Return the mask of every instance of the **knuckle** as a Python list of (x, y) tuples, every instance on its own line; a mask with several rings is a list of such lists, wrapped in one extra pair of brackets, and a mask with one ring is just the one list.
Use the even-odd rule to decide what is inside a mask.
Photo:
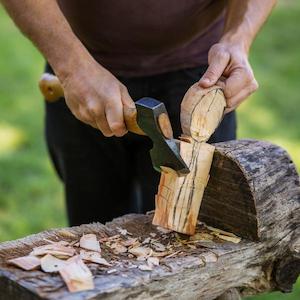
[(99, 117), (103, 115), (103, 111), (101, 107), (102, 106), (91, 104), (92, 103), (88, 103), (87, 108), (88, 113), (92, 116), (97, 117)]
[[(233, 97), (233, 91), (231, 89), (227, 88), (225, 88), (224, 92), (225, 96), (227, 99)], [(231, 102), (229, 101), (226, 103), (228, 104)]]
[(122, 132), (124, 129), (124, 123), (120, 122), (112, 122), (110, 125), (111, 130), (114, 132)]

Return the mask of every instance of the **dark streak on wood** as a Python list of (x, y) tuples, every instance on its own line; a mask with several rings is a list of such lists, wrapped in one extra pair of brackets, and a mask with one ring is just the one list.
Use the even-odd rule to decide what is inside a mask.
[(238, 235), (247, 238), (255, 240), (267, 238), (271, 234), (280, 234), (274, 230), (269, 231), (269, 227), (275, 223), (283, 225), (282, 223), (287, 220), (294, 220), (299, 226), (299, 205), (300, 201), (299, 184), (299, 177), (294, 166), (285, 150), (270, 143), (250, 140), (240, 140), (216, 144), (216, 150), (212, 166), (210, 179), (204, 194), (200, 211), (200, 219), (217, 227), (233, 232)]

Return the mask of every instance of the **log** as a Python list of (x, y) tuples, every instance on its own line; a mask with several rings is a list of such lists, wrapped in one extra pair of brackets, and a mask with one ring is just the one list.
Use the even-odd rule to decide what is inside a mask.
[(176, 172), (169, 168), (161, 167), (162, 172), (157, 194), (155, 200), (155, 213), (153, 221), (153, 225), (157, 225), (186, 234), (194, 234), (203, 194), (209, 179), (209, 173), (214, 152), (214, 147), (206, 143), (219, 124), (222, 118), (226, 103), (222, 90), (217, 86), (207, 89), (202, 89), (196, 82), (187, 92), (181, 104), (181, 122), (184, 136), (179, 143), (181, 156), (191, 171), (187, 176), (181, 177)]
[[(126, 215), (104, 225), (97, 223), (64, 229), (53, 229), (21, 239), (0, 244), (0, 299), (24, 300), (58, 299), (62, 300), (105, 299), (189, 299), (211, 300), (216, 299), (238, 299), (239, 295), (244, 296), (279, 290), (285, 292), (291, 291), (300, 271), (299, 249), (300, 245), (300, 194), (299, 177), (294, 166), (286, 152), (282, 149), (269, 143), (249, 140), (215, 144), (216, 150), (212, 165), (211, 176), (203, 198), (200, 218), (206, 217), (207, 225), (217, 226), (221, 229), (230, 229), (243, 238), (240, 243), (234, 243), (220, 239), (216, 236), (212, 239), (196, 238), (210, 232), (202, 223), (198, 224), (194, 238), (174, 233), (162, 233), (161, 229), (152, 224), (153, 215)], [(48, 274), (39, 270), (23, 271), (12, 265), (7, 264), (7, 260), (20, 256), (28, 255), (34, 246), (39, 246), (45, 243), (44, 239), (65, 240), (79, 239), (82, 234), (94, 233), (98, 238), (119, 234), (119, 226), (132, 234), (132, 238), (145, 239), (153, 234), (162, 239), (165, 245), (170, 245), (179, 251), (176, 255), (161, 259), (160, 264), (151, 271), (143, 271), (128, 265), (141, 263), (127, 254), (119, 255), (119, 264), (110, 267), (90, 266), (94, 277), (95, 289), (71, 294), (58, 274)], [(107, 250), (102, 244), (102, 254), (108, 256)], [(106, 258), (112, 262), (113, 257)]]

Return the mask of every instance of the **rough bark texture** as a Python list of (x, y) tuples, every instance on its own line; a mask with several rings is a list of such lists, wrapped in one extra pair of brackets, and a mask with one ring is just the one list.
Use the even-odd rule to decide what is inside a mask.
[[(237, 289), (242, 296), (275, 290), (289, 291), (300, 272), (299, 254), (300, 242), (299, 233), (300, 199), (299, 179), (294, 166), (284, 150), (268, 143), (253, 141), (237, 141), (216, 144), (217, 152), (213, 163), (211, 179), (202, 204), (201, 216), (208, 224), (232, 230), (244, 238), (237, 244), (226, 242), (200, 242), (195, 249), (187, 248), (183, 254), (162, 260), (161, 265), (149, 272), (127, 268), (122, 264), (115, 273), (108, 274), (106, 270), (95, 266), (92, 270), (95, 277), (95, 290), (70, 294), (59, 276), (46, 274), (40, 271), (25, 272), (7, 264), (7, 259), (28, 254), (33, 247), (44, 243), (43, 239), (67, 239), (62, 229), (52, 230), (18, 240), (0, 244), (0, 299), (58, 299), (62, 300), (103, 299), (197, 299), (205, 300), (220, 299), (238, 299)], [(138, 215), (128, 215), (117, 219), (105, 226), (100, 224), (92, 224), (68, 229), (79, 237), (84, 233), (95, 233), (99, 238), (105, 235), (115, 235), (118, 226), (126, 229), (136, 236), (147, 236), (151, 232), (158, 232), (152, 223), (152, 216)], [(124, 262), (130, 258), (122, 257)], [(209, 215), (210, 210), (214, 217)]]

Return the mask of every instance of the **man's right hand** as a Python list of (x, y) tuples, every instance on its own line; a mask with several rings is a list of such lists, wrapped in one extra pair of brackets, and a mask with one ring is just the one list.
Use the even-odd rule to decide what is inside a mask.
[(122, 136), (127, 133), (123, 112), (123, 106), (128, 107), (136, 107), (128, 92), (126, 87), (115, 77), (108, 71), (92, 59), (89, 61), (85, 61), (83, 65), (79, 63), (66, 77), (60, 78), (64, 91), (66, 103), (73, 114), (79, 120), (100, 130), (104, 136), (109, 137), (114, 135), (118, 137)]

